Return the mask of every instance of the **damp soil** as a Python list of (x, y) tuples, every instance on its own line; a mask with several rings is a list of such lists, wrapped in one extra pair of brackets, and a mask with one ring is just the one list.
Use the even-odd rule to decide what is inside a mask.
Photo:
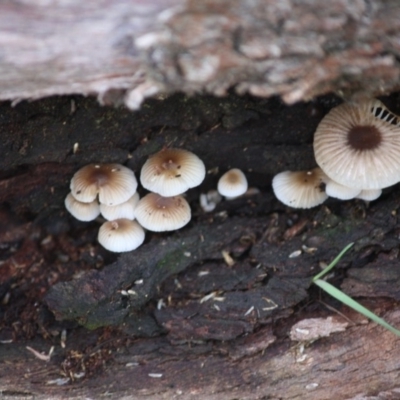
[[(349, 243), (355, 243), (330, 276), (330, 282), (374, 307), (379, 304), (380, 310), (396, 310), (399, 299), (399, 186), (387, 188), (376, 202), (368, 203), (358, 200), (342, 202), (332, 199), (310, 210), (297, 210), (285, 207), (273, 196), (271, 178), (280, 171), (315, 168), (312, 147), (313, 134), (320, 119), (341, 100), (334, 96), (325, 96), (308, 103), (286, 106), (280, 100), (230, 96), (223, 98), (175, 95), (170, 97), (148, 100), (138, 112), (132, 112), (114, 105), (100, 106), (91, 97), (56, 97), (33, 102), (22, 102), (13, 107), (6, 102), (0, 104), (0, 337), (1, 388), (3, 396), (99, 396), (108, 393), (116, 398), (128, 393), (137, 397), (167, 396), (178, 393), (181, 398), (204, 394), (204, 387), (214, 387), (216, 375), (221, 377), (219, 391), (231, 394), (234, 386), (257, 386), (258, 380), (243, 372), (253, 357), (281, 357), (291, 346), (288, 336), (292, 325), (302, 319), (345, 314), (349, 311), (311, 284), (311, 279)], [(167, 233), (147, 233), (145, 243), (136, 251), (117, 255), (104, 250), (96, 241), (101, 220), (85, 223), (73, 219), (64, 209), (64, 199), (69, 191), (69, 181), (76, 170), (89, 163), (118, 162), (132, 168), (137, 176), (147, 156), (165, 147), (178, 147), (193, 151), (206, 163), (207, 175), (203, 185), (186, 193), (193, 212), (191, 222), (179, 231)], [(203, 211), (199, 202), (199, 195), (215, 189), (218, 178), (229, 168), (242, 168), (253, 190), (240, 198), (222, 201), (210, 212)], [(393, 112), (400, 112), (400, 97), (394, 95), (383, 100)], [(192, 365), (203, 365), (201, 379)]]

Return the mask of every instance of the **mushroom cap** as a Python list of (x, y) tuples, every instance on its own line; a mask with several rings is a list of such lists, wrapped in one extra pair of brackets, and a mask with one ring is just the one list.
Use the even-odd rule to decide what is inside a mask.
[(164, 197), (156, 193), (149, 193), (140, 200), (135, 210), (136, 218), (139, 223), (145, 228), (151, 231), (159, 232), (164, 231), (169, 231), (179, 229), (187, 224), (191, 218), (191, 212), (190, 207), (186, 200), (181, 196), (168, 197)]
[(331, 197), (343, 200), (348, 200), (352, 199), (356, 197), (360, 194), (361, 190), (362, 189), (353, 188), (355, 187), (350, 188), (334, 181), (332, 180), (328, 180), (330, 181), (326, 182), (325, 191), (328, 196)]
[(317, 163), (331, 179), (345, 186), (360, 189), (381, 189), (397, 183), (400, 179), (400, 119), (388, 110), (383, 103), (377, 100), (370, 100), (355, 104), (342, 104), (330, 111), (323, 119), (317, 128), (314, 138), (314, 152)]
[(236, 197), (242, 195), (247, 191), (248, 185), (246, 177), (244, 173), (239, 169), (235, 168), (231, 169), (221, 176), (218, 182), (217, 188), (219, 193), (224, 196), (229, 198)]
[(91, 221), (98, 217), (100, 213), (99, 205), (97, 200), (89, 203), (83, 203), (77, 200), (73, 196), (70, 192), (66, 197), (64, 203), (66, 208), (69, 213), (77, 219), (81, 221), (85, 221), (86, 222)]
[(367, 201), (371, 201), (375, 200), (381, 196), (382, 190), (380, 189), (371, 189), (367, 190), (362, 190), (357, 197), (359, 199)]
[(104, 204), (100, 204), (100, 211), (103, 217), (107, 220), (114, 220), (124, 218), (131, 220), (135, 220), (135, 209), (139, 201), (139, 195), (137, 192), (125, 202), (114, 206), (108, 206)]
[(323, 184), (329, 179), (320, 168), (316, 168), (309, 171), (285, 171), (278, 174), (273, 178), (272, 185), (274, 193), (279, 200), (286, 205), (296, 208), (310, 208), (318, 205), (324, 202), (328, 197), (323, 188)]
[(126, 201), (136, 192), (137, 186), (137, 181), (132, 170), (120, 164), (90, 164), (77, 171), (71, 180), (70, 188), (73, 195), (78, 201), (85, 202), (93, 202), (98, 194), (100, 203), (108, 205), (117, 205)]
[(143, 187), (150, 191), (169, 197), (178, 195), (183, 193), (190, 188), (200, 185), (204, 179), (206, 172), (204, 164), (196, 155), (189, 151), (181, 149), (170, 148), (162, 150), (148, 158), (142, 168), (140, 178)]
[(113, 252), (125, 252), (134, 250), (142, 244), (145, 238), (145, 233), (142, 227), (137, 222), (126, 219), (119, 219), (112, 221), (108, 221), (101, 225), (98, 235), (98, 242), (106, 249)]

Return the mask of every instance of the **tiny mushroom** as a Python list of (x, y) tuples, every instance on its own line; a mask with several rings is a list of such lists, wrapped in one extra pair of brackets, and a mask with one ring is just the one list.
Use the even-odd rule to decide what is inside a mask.
[(99, 202), (108, 206), (121, 204), (126, 201), (136, 192), (137, 186), (137, 181), (132, 170), (119, 164), (91, 164), (82, 168), (76, 172), (71, 181), (70, 187), (72, 194), (78, 201), (85, 202), (91, 202), (95, 200), (97, 195), (99, 196)]
[(328, 197), (323, 187), (328, 178), (319, 167), (309, 171), (285, 171), (278, 174), (273, 178), (272, 185), (274, 193), (279, 200), (286, 205), (296, 208), (310, 208), (318, 205), (324, 202)]
[(99, 216), (100, 212), (98, 201), (96, 200), (89, 203), (84, 203), (79, 201), (75, 199), (70, 192), (66, 197), (64, 203), (66, 208), (68, 212), (78, 220), (87, 222), (95, 219)]
[(148, 190), (159, 194), (162, 196), (175, 196), (183, 193), (190, 188), (200, 185), (204, 179), (206, 172), (204, 164), (201, 159), (191, 152), (186, 150), (180, 149), (171, 148), (164, 149), (153, 155), (146, 161), (142, 168), (140, 178), (143, 187)]
[(145, 234), (143, 229), (137, 222), (126, 219), (119, 219), (105, 222), (99, 229), (98, 238), (99, 243), (106, 249), (113, 252), (125, 252), (134, 250), (142, 244), (145, 238)]
[(331, 179), (345, 186), (360, 189), (381, 189), (392, 185), (400, 181), (400, 118), (389, 111), (382, 102), (375, 100), (370, 100), (354, 104), (342, 104), (332, 110), (326, 115), (318, 126), (314, 138), (314, 152), (317, 163)]
[(186, 200), (181, 196), (165, 197), (155, 193), (149, 193), (140, 200), (135, 210), (136, 219), (146, 229), (157, 232), (176, 230), (186, 225), (191, 220), (191, 212), (190, 207)]
[(352, 199), (356, 197), (360, 194), (361, 190), (361, 189), (350, 187), (345, 186), (332, 180), (328, 180), (326, 183), (325, 191), (327, 195), (331, 197), (336, 198), (343, 200), (347, 200)]
[(132, 197), (125, 202), (114, 206), (109, 206), (104, 204), (100, 204), (100, 211), (103, 217), (107, 220), (114, 220), (122, 218), (130, 219), (131, 220), (135, 219), (135, 209), (139, 201), (139, 194), (136, 192)]
[(219, 179), (217, 188), (219, 193), (224, 196), (228, 198), (232, 198), (237, 197), (243, 195), (247, 191), (248, 185), (246, 177), (244, 173), (239, 169), (235, 168), (231, 169), (221, 176), (221, 178)]
[(364, 189), (366, 190), (362, 190), (356, 197), (357, 198), (366, 201), (371, 201), (375, 200), (381, 196), (382, 190), (380, 189)]

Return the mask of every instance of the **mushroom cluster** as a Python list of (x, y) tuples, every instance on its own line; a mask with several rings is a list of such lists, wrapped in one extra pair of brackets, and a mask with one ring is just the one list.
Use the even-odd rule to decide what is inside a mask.
[(200, 184), (205, 176), (205, 165), (196, 155), (188, 151), (180, 149), (164, 149), (150, 157), (144, 165), (141, 171), (140, 180), (144, 188), (153, 191), (141, 199), (136, 191), (138, 184), (133, 171), (128, 168), (118, 164), (90, 164), (77, 171), (71, 181), (70, 187), (71, 191), (65, 199), (65, 205), (68, 211), (77, 219), (83, 221), (90, 221), (95, 219), (100, 215), (107, 220), (100, 228), (98, 236), (99, 243), (109, 251), (118, 252), (124, 252), (134, 250), (142, 244), (145, 238), (144, 228), (148, 230), (159, 232), (179, 229), (186, 225), (191, 219), (191, 212), (189, 204), (182, 195), (187, 190)]
[(383, 189), (400, 181), (400, 118), (387, 109), (381, 101), (374, 99), (354, 104), (344, 103), (333, 109), (325, 116), (318, 126), (314, 136), (314, 150), (315, 158), (319, 168), (306, 172), (286, 172), (275, 175), (272, 185), (277, 198), (285, 204), (293, 207), (308, 208), (315, 206), (323, 202), (329, 196), (344, 200), (355, 198), (371, 201), (379, 197)]
[(107, 221), (100, 228), (98, 238), (100, 244), (108, 250), (115, 252), (132, 251), (143, 243), (145, 236), (143, 229), (135, 220), (134, 210), (139, 200), (139, 196), (136, 191), (138, 184), (135, 176), (132, 170), (120, 164), (90, 164), (77, 171), (71, 180), (70, 187), (71, 191), (67, 196), (65, 200), (66, 209), (77, 219), (83, 221), (90, 221), (95, 219), (101, 214)]

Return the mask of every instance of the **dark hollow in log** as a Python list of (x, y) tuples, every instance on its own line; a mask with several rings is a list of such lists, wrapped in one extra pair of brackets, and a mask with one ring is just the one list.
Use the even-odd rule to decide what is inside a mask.
[[(340, 101), (331, 95), (288, 107), (276, 98), (265, 100), (231, 95), (224, 98), (175, 96), (147, 101), (139, 112), (130, 112), (123, 108), (100, 107), (93, 98), (57, 97), (10, 107), (9, 103), (0, 104), (0, 204), (0, 388), (3, 397), (70, 398), (128, 397), (153, 399), (178, 397), (186, 399), (274, 398), (289, 399), (298, 398), (325, 399), (396, 395), (398, 372), (398, 338), (352, 312), (311, 286), (311, 278), (349, 242), (356, 243), (335, 269), (330, 280), (395, 325), (399, 326), (398, 299), (398, 186), (386, 189), (380, 199), (368, 205), (361, 201), (340, 202), (332, 199), (312, 210), (290, 210), (275, 199), (270, 186), (272, 176), (285, 169), (307, 169), (315, 166), (311, 144), (314, 130), (323, 116)], [(103, 250), (96, 241), (98, 222), (82, 223), (67, 215), (63, 204), (73, 172), (89, 162), (122, 162), (138, 173), (146, 157), (166, 146), (188, 148), (204, 159), (208, 172), (205, 182), (187, 193), (194, 218), (183, 230), (164, 234), (148, 233), (146, 242), (138, 251), (118, 256)], [(231, 167), (243, 168), (251, 186), (260, 189), (249, 196), (222, 202), (208, 214), (199, 205), (199, 194), (214, 188), (220, 175)], [(291, 332), (299, 321), (308, 326), (317, 318), (317, 338), (297, 342)], [(383, 100), (395, 114), (400, 108), (397, 94)], [(44, 360), (53, 345), (55, 350), (48, 362)], [(296, 332), (308, 336), (305, 327)], [(38, 352), (35, 356), (26, 346)]]

